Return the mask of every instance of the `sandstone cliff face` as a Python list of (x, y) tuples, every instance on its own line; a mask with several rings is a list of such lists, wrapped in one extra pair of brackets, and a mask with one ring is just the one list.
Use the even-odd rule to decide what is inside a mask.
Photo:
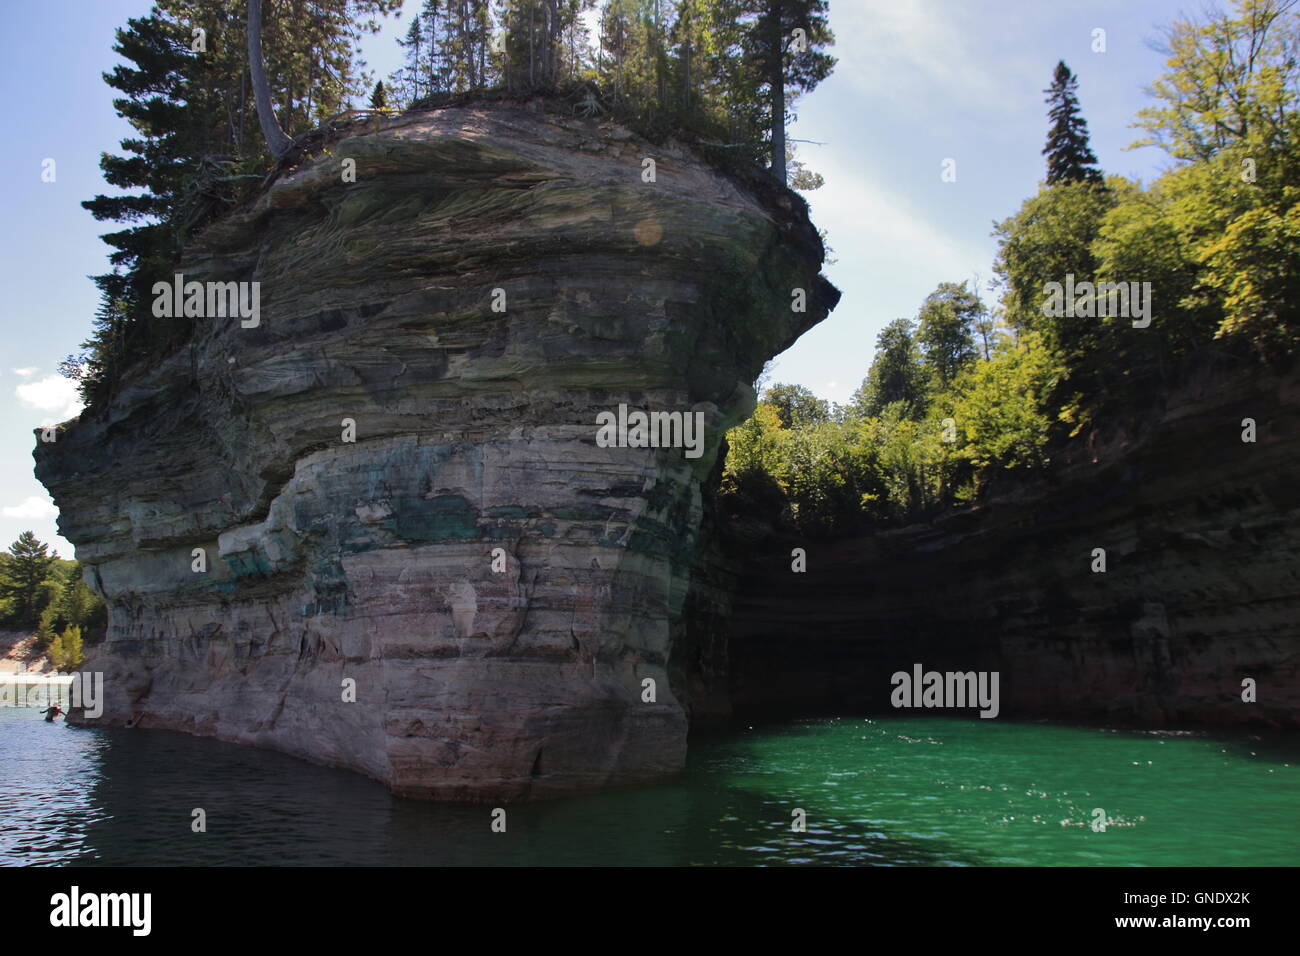
[[(831, 542), (732, 537), (729, 554), (704, 577), (734, 584), (710, 590), (714, 619), (732, 616), (721, 659), (713, 636), (709, 691), (741, 712), (858, 710), (890, 713), (891, 674), (920, 663), (928, 670), (999, 670), (1003, 716), (1076, 718), (1157, 724), (1300, 726), (1300, 375), (1277, 376), (1240, 367), (1202, 372), (1149, 413), (1142, 433), (1119, 435), (1056, 469), (1049, 480), (1029, 482), (973, 508), (951, 511), (932, 523)], [(790, 572), (790, 548), (808, 549), (808, 573)], [(1242, 443), (1243, 418), (1256, 420), (1257, 443)], [(1244, 678), (1257, 681), (1257, 703), (1242, 702)], [(1092, 572), (1094, 548), (1106, 549), (1106, 573)]]
[[(373, 775), (404, 795), (449, 799), (531, 798), (659, 777), (681, 768), (687, 723), (668, 673), (673, 622), (681, 612), (700, 517), (700, 483), (712, 470), (723, 431), (752, 410), (752, 382), (765, 361), (826, 315), (839, 295), (819, 274), (822, 248), (799, 200), (739, 185), (680, 149), (653, 146), (618, 128), (520, 109), (448, 109), (412, 116), (354, 135), (275, 183), (255, 205), (208, 230), (180, 268), (186, 279), (261, 282), (260, 326), (244, 329), (238, 319), (201, 319), (192, 343), (154, 368), (136, 370), (110, 405), (37, 450), (37, 472), (61, 509), (60, 527), (110, 606), (109, 638), (86, 667), (106, 673), (106, 722), (176, 729), (277, 749)], [(598, 447), (597, 413), (628, 408), (704, 413), (704, 454), (692, 460), (679, 449)], [(794, 287), (808, 291), (807, 312), (791, 311)], [(342, 160), (356, 159), (356, 183), (342, 182)], [(192, 571), (193, 548), (206, 550), (207, 572)], [(343, 442), (343, 419), (355, 421), (356, 442)], [(644, 679), (656, 681), (655, 702), (643, 701)], [(503, 548), (505, 571), (493, 571), (493, 548)], [(656, 162), (654, 183), (642, 180), (647, 156)], [(506, 311), (493, 312), (494, 290), (504, 290)]]

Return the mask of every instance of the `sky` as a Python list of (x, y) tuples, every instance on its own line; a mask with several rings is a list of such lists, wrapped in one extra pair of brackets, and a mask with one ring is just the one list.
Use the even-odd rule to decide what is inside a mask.
[[(1152, 148), (1132, 149), (1134, 114), (1151, 101), (1145, 90), (1163, 71), (1163, 56), (1153, 48), (1162, 28), (1188, 8), (1182, 0), (829, 0), (838, 63), (832, 76), (796, 104), (797, 119), (790, 130), (805, 163), (825, 177), (825, 187), (807, 194), (815, 224), (826, 229), (836, 262), (824, 270), (844, 294), (834, 313), (771, 363), (768, 381), (798, 383), (831, 401), (846, 402), (866, 374), (879, 330), (895, 317), (912, 316), (939, 281), (988, 280), (996, 249), (991, 224), (1013, 214), (1045, 174), (1041, 152), (1047, 129), (1043, 92), (1060, 58), (1079, 76), (1079, 96), (1101, 166), (1105, 171), (1148, 181), (1169, 165), (1166, 155)], [(56, 508), (33, 474), (34, 428), (73, 417), (79, 409), (75, 388), (55, 367), (88, 336), (99, 295), (89, 276), (105, 271), (107, 247), (97, 238), (112, 225), (95, 222), (79, 203), (105, 189), (97, 162), (132, 131), (114, 112), (101, 74), (118, 62), (111, 50), (115, 28), (150, 9), (148, 0), (42, 0), (9, 6), (0, 40), (0, 79), (12, 134), (0, 158), (0, 268), (7, 310), (0, 330), (0, 548), (29, 528), (68, 558), (74, 548), (56, 533)], [(364, 58), (380, 78), (400, 65), (397, 43), (419, 1), (407, 0), (405, 15), (364, 42)], [(944, 161), (955, 160), (956, 181), (943, 182)], [(54, 159), (54, 182), (41, 180), (47, 159)], [(1095, 51), (1097, 30), (1104, 30), (1105, 52)]]

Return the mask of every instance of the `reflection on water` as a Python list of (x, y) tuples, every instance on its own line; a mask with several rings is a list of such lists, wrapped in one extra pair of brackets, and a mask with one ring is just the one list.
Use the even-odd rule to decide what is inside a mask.
[[(92, 730), (45, 723), (36, 710), (0, 708), (0, 864), (227, 865), (570, 865), (730, 865), (816, 863), (871, 865), (1294, 865), (1300, 863), (1300, 756), (1289, 738), (1138, 732), (974, 719), (846, 718), (794, 721), (693, 740), (686, 773), (661, 785), (544, 803), (510, 805), (507, 834), (490, 832), (490, 807), (427, 803), (393, 798), (382, 785), (350, 772), (319, 767), (282, 755), (164, 731)], [(191, 832), (193, 809), (206, 810), (207, 833)], [(806, 811), (807, 831), (790, 831), (795, 808)], [(1109, 823), (1103, 833), (1091, 829), (1099, 808)]]

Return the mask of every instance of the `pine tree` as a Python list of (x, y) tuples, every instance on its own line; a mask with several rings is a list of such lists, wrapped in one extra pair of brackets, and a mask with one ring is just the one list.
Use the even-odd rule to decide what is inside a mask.
[(635, 12), (633, 0), (607, 0), (601, 12), (597, 69), (599, 78), (608, 98), (615, 103), (621, 103), (628, 95), (630, 72), (636, 60), (634, 33)]
[(426, 0), (418, 18), (423, 21), (423, 30), (427, 52), (425, 62), (425, 86), (431, 92), (441, 92), (447, 89), (447, 79), (450, 72), (447, 65), (447, 41), (443, 35), (446, 31), (445, 22), (441, 18), (443, 0)]
[(703, 0), (679, 0), (675, 19), (669, 35), (669, 44), (674, 56), (678, 80), (676, 84), (678, 105), (682, 113), (688, 114), (693, 111), (699, 96), (698, 88), (703, 74), (700, 64), (704, 52), (701, 48), (708, 41), (702, 41), (707, 25)]
[(487, 85), (487, 47), (490, 41), (490, 14), (487, 0), (444, 0), (444, 31), (443, 48), (448, 88), (454, 91), (481, 89)]
[(827, 0), (719, 0), (721, 4), (734, 3), (739, 7), (737, 21), (741, 26), (740, 47), (749, 69), (736, 74), (733, 87), (740, 100), (749, 100), (747, 113), (757, 121), (764, 132), (772, 176), (784, 185), (788, 181), (786, 131), (790, 106), (799, 95), (810, 91), (829, 75), (835, 64), (835, 58), (822, 51), (835, 41), (827, 20)]
[(528, 92), (554, 89), (560, 80), (561, 38), (570, 18), (577, 15), (577, 5), (564, 0), (505, 0), (502, 17), (505, 34), (505, 81), (508, 89)]
[(13, 620), (22, 627), (36, 626), (43, 608), (44, 586), (58, 559), (57, 553), (49, 554), (45, 543), (39, 541), (32, 531), (25, 531), (8, 547), (9, 559), (4, 565), (4, 575), (0, 582), (0, 596), (10, 600)]
[(388, 103), (387, 92), (381, 79), (376, 84), (369, 103), (371, 109), (378, 110), (388, 110)]
[(1062, 182), (1079, 182), (1100, 183), (1104, 180), (1097, 166), (1097, 158), (1090, 148), (1087, 124), (1081, 113), (1077, 93), (1077, 80), (1063, 60), (1056, 65), (1052, 85), (1045, 92), (1050, 105), (1049, 116), (1052, 122), (1043, 154), (1048, 157), (1047, 185), (1053, 185)]
[(424, 94), (422, 79), (425, 73), (424, 58), (424, 38), (420, 17), (416, 16), (411, 22), (404, 39), (398, 39), (398, 45), (404, 50), (405, 66), (392, 76), (400, 90), (400, 99), (403, 104), (408, 104), (420, 98)]
[[(128, 20), (117, 32), (114, 50), (124, 62), (103, 75), (106, 83), (121, 94), (112, 104), (135, 132), (121, 143), (124, 155), (105, 154), (100, 160), (105, 179), (119, 194), (97, 196), (83, 204), (97, 220), (123, 223), (125, 228), (101, 236), (110, 247), (110, 272), (94, 278), (102, 297), (90, 339), (60, 369), (80, 372), (83, 397), (93, 406), (112, 386), (118, 370), (130, 362), (168, 351), (189, 333), (186, 319), (155, 319), (151, 311), (153, 283), (170, 276), (186, 240), (195, 232), (235, 205), (248, 188), (260, 181), (269, 159), (258, 134), (248, 55), (247, 0), (158, 0), (148, 16)], [(360, 35), (379, 29), (375, 17), (400, 8), (400, 0), (313, 0), (312, 4), (266, 1), (261, 33), (268, 95), (281, 128), (292, 137), (321, 117), (341, 111), (350, 96), (362, 93), (356, 47)], [(194, 30), (204, 30), (202, 48), (197, 48)]]

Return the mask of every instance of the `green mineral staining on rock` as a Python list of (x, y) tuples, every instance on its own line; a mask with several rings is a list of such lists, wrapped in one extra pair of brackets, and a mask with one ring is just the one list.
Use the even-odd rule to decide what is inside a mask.
[(587, 504), (579, 504), (579, 505), (551, 508), (549, 513), (556, 518), (574, 521), (604, 521), (617, 514), (626, 514), (621, 509), (617, 510), (606, 506)]
[(265, 555), (255, 549), (221, 556), (223, 561), (230, 572), (236, 578), (254, 575), (266, 575), (272, 572), (271, 566)]
[(456, 494), (446, 494), (428, 498), (403, 497), (393, 501), (392, 518), (396, 533), (407, 541), (430, 542), (473, 539), (479, 536), (477, 511), (464, 496)]
[(500, 518), (516, 520), (522, 520), (532, 517), (538, 517), (541, 513), (539, 508), (509, 505), (507, 506), (497, 506), (486, 509), (485, 515), (490, 518)]

